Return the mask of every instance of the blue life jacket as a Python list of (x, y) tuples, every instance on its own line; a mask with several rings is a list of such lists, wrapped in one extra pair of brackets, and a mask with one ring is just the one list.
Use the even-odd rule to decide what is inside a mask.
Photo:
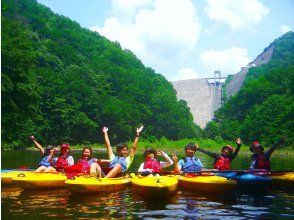
[(181, 169), (181, 171), (189, 171), (193, 172), (193, 171), (197, 172), (202, 170), (202, 164), (199, 158), (197, 158), (193, 156), (194, 157), (187, 157), (183, 158), (184, 162), (184, 164)]
[(49, 155), (45, 156), (44, 156), (39, 163), (39, 166), (43, 166), (47, 167), (51, 166), (51, 163), (49, 161)]
[(120, 164), (122, 167), (122, 172), (124, 172), (128, 169), (127, 168), (126, 158), (124, 157), (115, 156), (115, 157), (111, 162), (110, 161), (109, 168), (113, 168), (116, 166), (114, 165)]

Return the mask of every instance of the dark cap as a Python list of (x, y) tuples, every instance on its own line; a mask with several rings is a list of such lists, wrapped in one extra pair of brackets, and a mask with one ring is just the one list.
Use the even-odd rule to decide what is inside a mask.
[(254, 141), (251, 146), (250, 149), (250, 151), (254, 153), (254, 150), (257, 149), (261, 149), (263, 152), (264, 149), (262, 145), (257, 141)]
[(45, 150), (48, 151), (54, 149), (54, 147), (50, 145), (48, 145)]

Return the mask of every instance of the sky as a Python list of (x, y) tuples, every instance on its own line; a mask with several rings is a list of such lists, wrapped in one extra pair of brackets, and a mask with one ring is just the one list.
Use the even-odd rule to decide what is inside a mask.
[(122, 48), (131, 50), (141, 60), (145, 66), (150, 67), (171, 81), (200, 78), (213, 77), (214, 71), (219, 70), (225, 76), (239, 72), (240, 68), (252, 61), (273, 41), (287, 32), (294, 30), (294, 0), (288, 0), (85, 0), (36, 0), (40, 3), (48, 7), (54, 12), (65, 16), (77, 22), (83, 27), (98, 32), (110, 40), (119, 42)]

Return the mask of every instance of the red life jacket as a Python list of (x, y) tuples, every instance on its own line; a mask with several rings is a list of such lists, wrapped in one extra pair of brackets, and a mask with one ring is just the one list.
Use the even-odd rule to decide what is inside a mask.
[(76, 164), (69, 166), (65, 167), (64, 170), (68, 178), (71, 178), (79, 174), (89, 174), (90, 172), (90, 166), (88, 162), (88, 159), (80, 159)]
[(230, 159), (228, 158), (226, 158), (222, 156), (220, 156), (218, 160), (214, 163), (214, 169), (217, 169), (222, 171), (225, 170), (229, 170), (230, 168)]
[(264, 153), (263, 153), (259, 155), (258, 155), (256, 159), (255, 166), (254, 168), (257, 169), (263, 169), (270, 170), (270, 161), (266, 158)]
[(67, 154), (65, 155), (59, 156), (56, 163), (54, 167), (58, 170), (61, 170), (65, 167), (69, 166), (67, 159), (70, 155), (71, 154)]
[(147, 158), (144, 163), (144, 169), (150, 169), (154, 171), (152, 172), (159, 172), (161, 170), (160, 163), (159, 161), (155, 159)]

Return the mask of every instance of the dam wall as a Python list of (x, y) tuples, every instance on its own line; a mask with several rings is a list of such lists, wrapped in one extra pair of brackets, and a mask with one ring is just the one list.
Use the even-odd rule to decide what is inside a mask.
[(176, 92), (178, 99), (186, 100), (188, 107), (189, 107), (194, 119), (194, 122), (202, 128), (204, 128), (209, 121), (214, 117), (214, 112), (221, 106), (222, 90), (222, 84), (218, 81), (209, 82), (209, 80), (204, 78), (202, 79), (196, 79), (175, 81), (171, 82), (173, 85)]

